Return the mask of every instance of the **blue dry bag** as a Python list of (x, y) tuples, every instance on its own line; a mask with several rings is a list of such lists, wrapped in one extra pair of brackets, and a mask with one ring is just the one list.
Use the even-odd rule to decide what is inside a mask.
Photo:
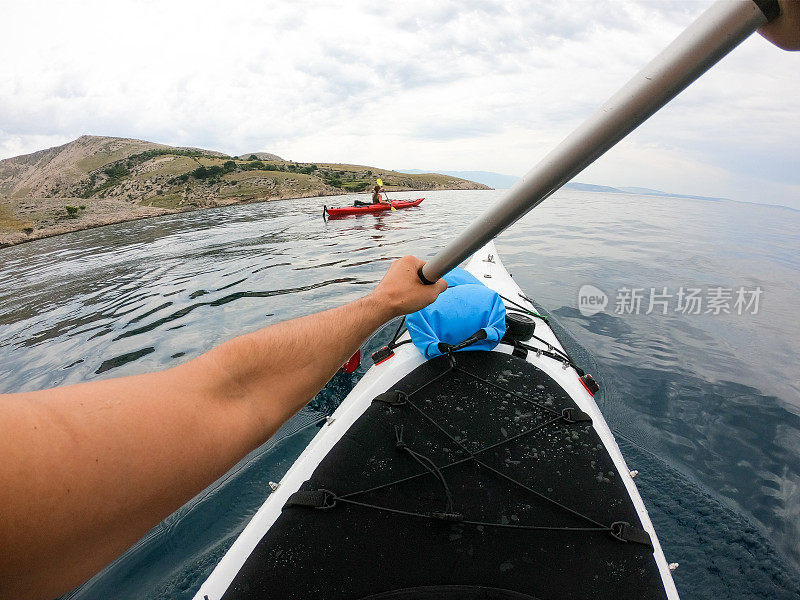
[(457, 267), (443, 277), (449, 286), (431, 305), (406, 317), (406, 326), (414, 344), (427, 359), (443, 354), (438, 345), (442, 342), (451, 345), (458, 344), (481, 330), (485, 331), (486, 337), (467, 346), (462, 350), (490, 350), (496, 346), (505, 333), (505, 306), (497, 293), (487, 287), (472, 275)]

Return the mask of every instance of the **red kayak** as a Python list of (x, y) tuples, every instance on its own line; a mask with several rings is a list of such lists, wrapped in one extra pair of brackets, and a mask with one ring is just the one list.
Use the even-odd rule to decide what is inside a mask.
[(335, 208), (329, 208), (325, 207), (325, 211), (329, 217), (335, 217), (347, 215), (353, 215), (365, 213), (374, 213), (391, 210), (391, 206), (397, 209), (407, 208), (417, 206), (425, 199), (419, 198), (411, 201), (392, 201), (390, 206), (389, 204), (374, 204), (363, 206), (355, 206)]

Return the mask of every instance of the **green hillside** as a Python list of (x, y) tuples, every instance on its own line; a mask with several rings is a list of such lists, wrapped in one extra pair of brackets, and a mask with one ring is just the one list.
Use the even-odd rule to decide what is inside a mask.
[(369, 166), (327, 163), (308, 163), (285, 160), (273, 154), (263, 153), (235, 156), (197, 148), (181, 148), (122, 138), (84, 136), (62, 146), (0, 161), (0, 245), (115, 222), (166, 213), (232, 204), (288, 198), (303, 198), (365, 192), (381, 177), (387, 190), (488, 189), (481, 184), (440, 174), (408, 174)]

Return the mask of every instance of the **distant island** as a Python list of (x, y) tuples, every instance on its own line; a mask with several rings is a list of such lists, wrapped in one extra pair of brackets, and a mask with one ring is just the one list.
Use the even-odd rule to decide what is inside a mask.
[(266, 152), (247, 152), (237, 157), (198, 148), (180, 148), (134, 139), (86, 135), (64, 145), (0, 161), (0, 247), (76, 230), (162, 214), (219, 206), (279, 199), (316, 197), (365, 191), (381, 178), (387, 191), (459, 189), (490, 189), (487, 185), (444, 174), (411, 174), (375, 167), (347, 164), (294, 162)]
[[(642, 195), (649, 196), (661, 196), (679, 198), (696, 199), (717, 201), (728, 199), (724, 198), (670, 193), (645, 187), (614, 187), (571, 181), (564, 185), (562, 189), (569, 189), (583, 191)], [(466, 179), (487, 185), (496, 189), (506, 189), (512, 187), (520, 177), (485, 171), (435, 171), (441, 174)], [(425, 172), (417, 169), (400, 170), (400, 172), (410, 174), (419, 174)]]

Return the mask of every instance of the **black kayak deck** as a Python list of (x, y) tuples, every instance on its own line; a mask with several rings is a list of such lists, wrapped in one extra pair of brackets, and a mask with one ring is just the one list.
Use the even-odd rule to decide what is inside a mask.
[(251, 554), (225, 594), (223, 600), (246, 599), (489, 599), (646, 599), (667, 597), (648, 538), (612, 460), (590, 422), (564, 390), (542, 371), (518, 357), (494, 352), (464, 352), (427, 361), (376, 400), (330, 451)]

